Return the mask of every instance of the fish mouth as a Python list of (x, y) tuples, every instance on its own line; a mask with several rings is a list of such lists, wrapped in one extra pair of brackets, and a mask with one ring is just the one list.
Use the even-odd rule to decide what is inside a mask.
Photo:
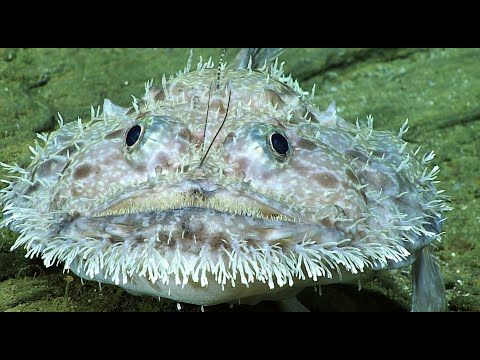
[(298, 219), (285, 211), (283, 205), (262, 195), (247, 195), (239, 191), (232, 191), (210, 183), (195, 181), (185, 181), (177, 186), (165, 188), (138, 189), (109, 202), (92, 217), (111, 217), (145, 213), (157, 213), (177, 211), (185, 209), (191, 209), (196, 211), (209, 210), (232, 216), (248, 217), (260, 220), (299, 223)]
[(169, 250), (180, 244), (189, 252), (197, 253), (204, 245), (211, 249), (229, 248), (239, 239), (256, 243), (297, 243), (297, 234), (313, 237), (318, 229), (316, 225), (303, 223), (300, 218), (289, 214), (287, 206), (264, 195), (250, 192), (230, 190), (211, 183), (190, 181), (185, 181), (179, 184), (164, 186), (146, 186), (122, 192), (104, 203), (97, 211), (71, 218), (60, 228), (60, 235), (64, 237), (77, 237), (101, 240), (108, 239), (111, 243), (126, 242), (140, 244), (148, 243), (164, 252)]

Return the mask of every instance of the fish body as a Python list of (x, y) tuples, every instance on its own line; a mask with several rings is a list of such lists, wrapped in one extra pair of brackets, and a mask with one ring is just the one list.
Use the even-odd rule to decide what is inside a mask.
[(440, 271), (431, 251), (431, 243), (440, 237), (443, 211), (448, 209), (443, 195), (434, 186), (439, 167), (426, 168), (434, 152), (420, 158), (401, 137), (408, 127), (405, 123), (398, 134), (374, 130), (372, 117), (354, 125), (341, 118), (334, 103), (322, 112), (312, 103), (313, 95), (303, 91), (296, 80), (283, 74), (283, 65), (272, 59), (281, 52), (246, 49), (239, 54), (233, 66), (200, 61), (192, 71), (192, 57), (183, 71), (157, 85), (147, 81), (144, 96), (127, 109), (105, 99), (102, 113), (92, 110), (92, 120), (69, 122), (48, 135), (38, 136), (45, 143), (31, 148), (34, 158), (27, 168), (2, 164), (13, 174), (2, 194), (4, 220), (0, 224), (21, 233), (13, 248), (24, 246), (29, 257), (41, 256), (47, 267), (59, 262), (82, 278), (115, 284), (134, 294), (155, 296), (200, 305), (289, 299), (308, 286), (346, 281), (369, 269), (382, 270), (414, 265), (413, 310), (442, 310), (445, 306), (445, 291)]

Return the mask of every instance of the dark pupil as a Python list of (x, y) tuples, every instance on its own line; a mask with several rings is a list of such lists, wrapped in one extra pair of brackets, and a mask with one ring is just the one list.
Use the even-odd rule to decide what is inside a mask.
[(138, 125), (134, 125), (128, 132), (126, 138), (126, 145), (129, 146), (133, 146), (138, 140), (140, 136), (141, 132), (141, 127)]
[(275, 133), (271, 135), (271, 143), (273, 148), (278, 154), (283, 155), (287, 155), (289, 149), (289, 145), (287, 139), (282, 135), (278, 133)]

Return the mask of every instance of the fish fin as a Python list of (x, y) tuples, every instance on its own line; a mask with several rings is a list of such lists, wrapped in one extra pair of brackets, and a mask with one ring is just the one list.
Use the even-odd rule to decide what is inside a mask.
[(412, 311), (416, 312), (437, 311), (445, 311), (446, 307), (445, 287), (438, 263), (432, 252), (431, 245), (424, 247), (413, 264), (412, 269)]
[(266, 61), (267, 65), (272, 62), (284, 52), (285, 48), (243, 48), (238, 54), (229, 67), (235, 69), (248, 69), (246, 68), (256, 69), (262, 67)]

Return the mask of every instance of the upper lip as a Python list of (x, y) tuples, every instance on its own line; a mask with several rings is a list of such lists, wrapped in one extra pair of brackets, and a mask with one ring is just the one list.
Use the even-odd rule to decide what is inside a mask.
[(253, 197), (237, 191), (231, 191), (205, 180), (185, 180), (177, 185), (166, 188), (148, 188), (138, 189), (125, 195), (108, 202), (94, 217), (119, 215), (152, 211), (163, 211), (174, 210), (191, 207), (216, 210), (230, 214), (260, 218), (267, 220), (295, 221), (295, 218), (280, 210), (281, 204), (273, 201), (263, 196), (257, 196)]

